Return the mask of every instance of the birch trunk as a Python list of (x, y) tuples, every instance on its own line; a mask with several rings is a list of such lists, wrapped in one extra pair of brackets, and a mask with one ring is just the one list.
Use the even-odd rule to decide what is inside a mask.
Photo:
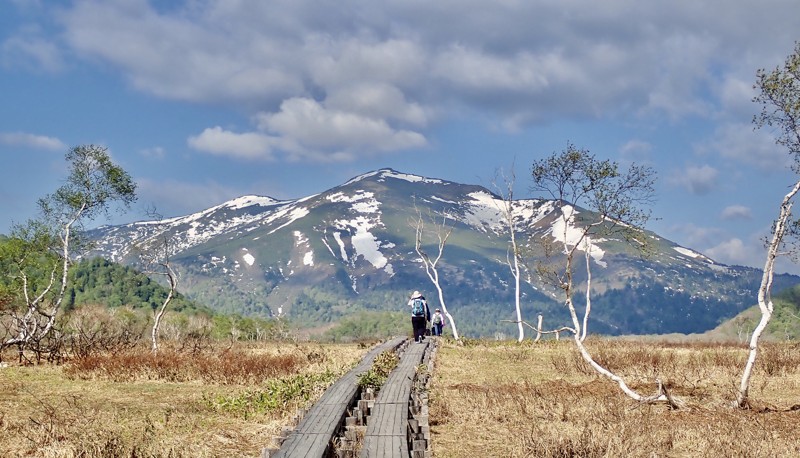
[(443, 291), (440, 284), (437, 265), (443, 255), (444, 249), (452, 230), (446, 227), (446, 214), (441, 225), (437, 225), (438, 253), (435, 259), (431, 259), (422, 246), (422, 241), (424, 233), (424, 226), (423, 217), (418, 210), (418, 217), (415, 226), (415, 249), (420, 258), (423, 262), (425, 269), (427, 275), (436, 288), (442, 311), (447, 318), (452, 328), (454, 339), (459, 340), (459, 336), (456, 323), (453, 317), (448, 311), (445, 300)]
[(742, 408), (748, 406), (748, 396), (750, 380), (757, 357), (759, 340), (763, 332), (771, 320), (774, 308), (771, 298), (771, 291), (774, 272), (774, 265), (791, 216), (792, 200), (800, 189), (800, 182), (799, 180), (784, 198), (780, 207), (779, 216), (776, 222), (772, 239), (768, 247), (767, 256), (758, 295), (758, 303), (761, 313), (761, 318), (750, 339), (748, 358), (744, 369), (737, 396), (735, 406)]

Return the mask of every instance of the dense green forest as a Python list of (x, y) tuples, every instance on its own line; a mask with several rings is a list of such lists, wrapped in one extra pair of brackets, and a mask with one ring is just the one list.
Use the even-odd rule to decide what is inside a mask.
[[(83, 260), (73, 266), (69, 273), (69, 285), (65, 298), (67, 311), (73, 309), (78, 305), (101, 304), (110, 307), (128, 306), (134, 308), (157, 309), (167, 297), (168, 289), (142, 273), (130, 267), (115, 263), (99, 257), (94, 259)], [(182, 294), (178, 293), (169, 305), (171, 311), (193, 313), (203, 313), (211, 316), (211, 310), (186, 299)]]
[[(80, 316), (83, 309), (103, 308), (116, 313), (117, 318), (134, 323), (136, 328), (144, 329), (153, 319), (153, 312), (162, 305), (168, 294), (168, 288), (135, 269), (99, 257), (80, 260), (71, 267), (65, 298), (65, 314), (63, 323), (69, 323), (74, 316)], [(188, 299), (178, 292), (168, 306), (166, 321), (171, 328), (203, 334), (217, 339), (253, 339), (274, 337), (286, 334), (290, 325), (284, 320), (239, 315), (235, 313), (222, 314)], [(5, 274), (0, 280), (0, 310), (20, 308), (25, 302), (18, 279)]]

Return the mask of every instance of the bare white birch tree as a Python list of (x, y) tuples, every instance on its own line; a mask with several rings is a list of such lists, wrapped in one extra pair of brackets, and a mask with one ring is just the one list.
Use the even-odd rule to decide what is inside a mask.
[(442, 310), (452, 327), (453, 334), (455, 339), (459, 339), (456, 323), (453, 317), (449, 312), (447, 308), (444, 295), (439, 276), (438, 264), (443, 255), (447, 241), (453, 230), (452, 226), (448, 226), (448, 216), (446, 212), (441, 213), (440, 220), (436, 217), (432, 215), (430, 219), (434, 227), (434, 231), (437, 242), (437, 254), (432, 258), (423, 247), (424, 241), (426, 237), (425, 226), (425, 219), (419, 209), (416, 209), (417, 213), (417, 218), (411, 224), (415, 231), (415, 248), (416, 252), (424, 264), (425, 270), (428, 277), (434, 285), (438, 293), (439, 300)]
[[(655, 171), (648, 167), (632, 165), (624, 172), (620, 172), (618, 163), (607, 160), (598, 160), (586, 150), (578, 149), (569, 143), (566, 149), (547, 158), (535, 161), (532, 167), (533, 191), (548, 194), (555, 204), (554, 213), (558, 215), (550, 233), (543, 236), (553, 238), (545, 243), (547, 255), (559, 255), (563, 262), (557, 267), (542, 265), (548, 278), (554, 279), (558, 287), (563, 291), (565, 303), (573, 326), (565, 326), (558, 330), (572, 333), (574, 342), (582, 357), (595, 371), (617, 384), (626, 395), (639, 402), (666, 402), (674, 407), (678, 406), (659, 381), (657, 394), (646, 396), (629, 387), (623, 378), (596, 362), (584, 344), (590, 309), (591, 267), (591, 257), (598, 241), (608, 237), (618, 237), (632, 243), (634, 247), (645, 245), (643, 227), (651, 214), (640, 208), (653, 202)], [(579, 319), (574, 300), (577, 291), (574, 282), (574, 264), (578, 251), (583, 251), (587, 264), (586, 307), (583, 320)], [(596, 213), (596, 218), (579, 217), (578, 205), (585, 206)], [(560, 247), (559, 254), (552, 251), (553, 245)]]
[[(162, 276), (166, 279), (168, 287), (167, 295), (160, 305), (153, 309), (154, 322), (151, 332), (151, 351), (157, 354), (160, 325), (169, 305), (176, 295), (179, 277), (171, 262), (170, 240), (168, 235), (162, 234), (144, 242), (138, 249), (140, 262), (144, 273), (150, 276), (154, 275)], [(146, 214), (160, 221), (163, 217), (153, 210), (149, 210)]]
[[(12, 336), (0, 343), (0, 348), (15, 345), (20, 349), (20, 357), (24, 348), (41, 341), (50, 334), (54, 327), (67, 290), (69, 269), (75, 256), (84, 246), (79, 239), (85, 223), (94, 219), (101, 214), (107, 214), (112, 204), (118, 203), (126, 208), (136, 199), (135, 192), (136, 184), (124, 170), (112, 162), (106, 148), (93, 145), (82, 145), (71, 149), (65, 156), (68, 166), (69, 174), (64, 184), (54, 193), (39, 200), (40, 218), (14, 227), (12, 235), (18, 242), (20, 257), (14, 261), (15, 271), (11, 273), (20, 282), (25, 304), (24, 314), (14, 316)], [(47, 273), (43, 276), (35, 271), (43, 266), (35, 262), (36, 251), (47, 260)]]
[(500, 177), (494, 181), (494, 187), (501, 197), (500, 210), (503, 220), (505, 228), (509, 234), (509, 243), (507, 254), (506, 263), (514, 280), (514, 293), (516, 318), (516, 322), (518, 329), (518, 342), (524, 341), (524, 334), (523, 319), (521, 309), (521, 280), (522, 270), (521, 261), (522, 255), (520, 247), (517, 242), (517, 220), (515, 211), (514, 188), (516, 177), (512, 166), (509, 176), (499, 172)]
[[(783, 67), (776, 67), (771, 73), (762, 69), (757, 72), (757, 82), (755, 86), (760, 92), (753, 101), (761, 104), (761, 113), (755, 116), (753, 122), (756, 128), (770, 127), (776, 131), (776, 144), (785, 147), (793, 158), (792, 170), (800, 175), (800, 41), (795, 46), (794, 53), (787, 57)], [(758, 294), (758, 303), (761, 314), (761, 318), (750, 339), (748, 356), (734, 405), (743, 408), (747, 407), (749, 386), (753, 368), (756, 362), (760, 337), (770, 322), (774, 309), (771, 293), (776, 258), (780, 255), (786, 236), (797, 229), (797, 222), (792, 222), (792, 209), (794, 198), (800, 190), (800, 180), (798, 180), (784, 197), (780, 206), (778, 217), (773, 226), (772, 237), (768, 246), (764, 270)]]

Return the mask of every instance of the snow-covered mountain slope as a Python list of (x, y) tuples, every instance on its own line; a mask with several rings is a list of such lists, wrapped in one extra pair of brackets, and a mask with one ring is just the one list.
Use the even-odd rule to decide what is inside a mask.
[[(91, 232), (98, 254), (119, 262), (135, 263), (134, 248), (152, 237), (169, 239), (173, 261), (181, 270), (181, 289), (189, 297), (219, 309), (247, 314), (286, 315), (301, 324), (320, 324), (364, 309), (401, 310), (409, 290), (425, 290), (432, 299), (434, 290), (415, 251), (415, 223), (422, 214), (428, 236), (432, 237), (436, 222), (446, 221), (453, 229), (440, 262), (440, 271), (449, 309), (462, 320), (465, 331), (486, 335), (506, 330), (500, 320), (512, 318), (510, 275), (505, 263), (508, 244), (503, 200), (485, 188), (382, 169), (360, 175), (335, 188), (302, 199), (279, 201), (268, 197), (244, 196), (191, 215), (171, 219), (101, 227)], [(652, 254), (644, 259), (618, 240), (598, 238), (588, 245), (593, 265), (595, 331), (610, 333), (696, 332), (709, 329), (753, 303), (759, 275), (757, 270), (721, 265), (697, 252), (649, 233)], [(540, 240), (573, 241), (582, 221), (594, 218), (585, 208), (561, 207), (572, 216), (565, 224), (552, 200), (515, 200), (511, 205), (518, 240), (525, 244), (528, 270), (524, 310), (531, 320), (541, 312), (551, 323), (566, 320), (558, 291), (536, 274), (535, 267), (544, 257)], [(435, 255), (438, 248), (430, 237), (424, 248)], [(797, 283), (797, 277), (781, 277), (778, 285)], [(584, 271), (578, 265), (575, 278), (580, 282)]]

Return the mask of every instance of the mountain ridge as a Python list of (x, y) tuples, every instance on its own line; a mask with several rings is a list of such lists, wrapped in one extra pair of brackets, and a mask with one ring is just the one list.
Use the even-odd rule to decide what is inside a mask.
[[(365, 310), (401, 310), (408, 293), (416, 289), (434, 291), (414, 250), (414, 231), (410, 224), (420, 215), (446, 215), (454, 230), (441, 258), (442, 283), (450, 310), (463, 328), (481, 336), (513, 332), (499, 321), (514, 318), (506, 256), (509, 235), (504, 235), (500, 210), (502, 199), (485, 187), (404, 173), (385, 168), (354, 176), (343, 184), (303, 198), (283, 201), (263, 196), (243, 196), (183, 217), (102, 227), (89, 232), (98, 245), (95, 253), (121, 263), (134, 264), (133, 247), (150, 237), (167, 237), (172, 247), (172, 258), (182, 274), (182, 292), (192, 299), (223, 311), (269, 316), (287, 316), (301, 326), (322, 325)], [(694, 332), (710, 329), (753, 304), (760, 275), (758, 269), (720, 264), (698, 252), (647, 231), (655, 250), (650, 258), (641, 258), (617, 240), (594, 240), (591, 247), (593, 270), (595, 333), (641, 333)], [(526, 274), (523, 313), (531, 319), (541, 312), (552, 328), (565, 322), (567, 316), (553, 287), (538, 279), (532, 266), (541, 256), (535, 241), (571, 233), (572, 228), (552, 229), (558, 223), (553, 202), (545, 199), (520, 199), (512, 202), (521, 240), (530, 241), (530, 267)], [(776, 287), (798, 285), (800, 278), (786, 275), (777, 277)], [(591, 220), (595, 215), (586, 209), (574, 208), (581, 219)], [(586, 274), (578, 266), (575, 277), (579, 282)], [(426, 248), (437, 249), (426, 241)]]

